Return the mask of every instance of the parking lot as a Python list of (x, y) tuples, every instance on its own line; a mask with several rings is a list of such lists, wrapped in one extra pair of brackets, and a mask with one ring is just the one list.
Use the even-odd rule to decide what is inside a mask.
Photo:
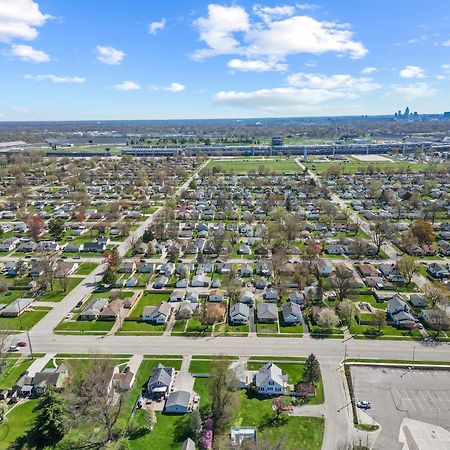
[(353, 366), (351, 370), (356, 400), (370, 401), (373, 407), (366, 412), (381, 425), (382, 431), (376, 443), (376, 449), (401, 450), (402, 446), (398, 441), (400, 425), (404, 417), (439, 425), (445, 428), (450, 428), (450, 373), (445, 371), (394, 369), (371, 367)]

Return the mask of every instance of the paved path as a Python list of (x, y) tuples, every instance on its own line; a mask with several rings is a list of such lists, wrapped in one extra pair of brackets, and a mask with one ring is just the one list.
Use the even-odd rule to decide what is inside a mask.
[(33, 377), (36, 373), (42, 371), (50, 360), (52, 360), (56, 355), (56, 353), (46, 353), (44, 357), (39, 358), (35, 359), (28, 369), (28, 374)]
[(143, 355), (141, 354), (134, 354), (130, 359), (128, 363), (128, 365), (130, 368), (130, 372), (137, 374), (138, 371), (141, 364), (143, 360)]
[(321, 418), (325, 416), (325, 406), (324, 404), (314, 405), (310, 405), (306, 404), (302, 406), (295, 406), (292, 413), (292, 416), (303, 417), (317, 417)]

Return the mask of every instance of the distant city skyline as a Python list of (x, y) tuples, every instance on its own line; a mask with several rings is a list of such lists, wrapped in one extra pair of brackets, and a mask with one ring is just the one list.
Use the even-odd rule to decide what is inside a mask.
[(450, 16), (445, 15), (447, 0), (435, 0), (431, 4), (420, 0), (377, 1), (373, 2), (323, 0), (312, 3), (261, 1), (199, 1), (181, 2), (174, 0), (162, 2), (87, 0), (0, 0), (0, 75), (1, 89), (0, 120), (104, 120), (275, 117), (303, 116), (370, 115), (392, 114), (407, 107), (421, 114), (450, 111)]

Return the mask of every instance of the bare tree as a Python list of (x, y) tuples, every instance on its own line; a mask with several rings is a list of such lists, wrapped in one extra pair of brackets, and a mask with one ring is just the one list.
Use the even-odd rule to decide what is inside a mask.
[(408, 255), (404, 255), (397, 261), (397, 268), (402, 276), (404, 277), (407, 285), (411, 283), (413, 277), (419, 272), (419, 268), (414, 257)]
[(425, 289), (425, 295), (428, 300), (433, 308), (437, 306), (443, 306), (448, 300), (448, 295), (446, 291), (439, 284), (435, 282), (435, 283), (428, 285)]
[(55, 275), (56, 277), (55, 266), (55, 258), (51, 256), (44, 256), (37, 260), (36, 265), (41, 270), (40, 281), (45, 290), (46, 290), (50, 287), (51, 290), (53, 290)]
[(336, 266), (335, 270), (331, 278), (331, 287), (335, 294), (338, 301), (342, 301), (348, 297), (353, 285), (353, 274), (351, 270), (346, 267), (342, 264)]
[(101, 441), (98, 443), (104, 443), (111, 442), (114, 438), (114, 428), (120, 416), (124, 402), (124, 395), (116, 391), (111, 385), (113, 373), (113, 365), (106, 359), (94, 358), (88, 361), (87, 367), (74, 360), (69, 366), (72, 378), (66, 391), (66, 402), (71, 420), (74, 425), (81, 424), (89, 424), (92, 431), (90, 438), (91, 441)]
[(382, 246), (386, 244), (394, 234), (394, 230), (388, 222), (378, 220), (374, 222), (374, 223), (370, 228), (369, 235), (372, 241), (377, 249), (377, 254), (379, 254), (381, 250)]
[(381, 333), (381, 329), (385, 327), (387, 322), (386, 313), (386, 311), (379, 309), (377, 309), (373, 312), (372, 317), (372, 322), (377, 328), (379, 333), (380, 331)]
[(435, 339), (443, 332), (449, 330), (449, 319), (445, 311), (439, 309), (427, 311), (427, 322), (432, 330), (436, 331)]

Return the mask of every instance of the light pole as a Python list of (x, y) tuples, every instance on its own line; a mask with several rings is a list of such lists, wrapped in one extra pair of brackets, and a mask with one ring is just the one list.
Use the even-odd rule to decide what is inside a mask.
[[(18, 315), (19, 319), (20, 329), (23, 330), (23, 325), (21, 311), (20, 300), (20, 296), (17, 300), (18, 311)], [(26, 333), (28, 342), (30, 350), (31, 357), (33, 360), (33, 351), (29, 331), (27, 328)]]

